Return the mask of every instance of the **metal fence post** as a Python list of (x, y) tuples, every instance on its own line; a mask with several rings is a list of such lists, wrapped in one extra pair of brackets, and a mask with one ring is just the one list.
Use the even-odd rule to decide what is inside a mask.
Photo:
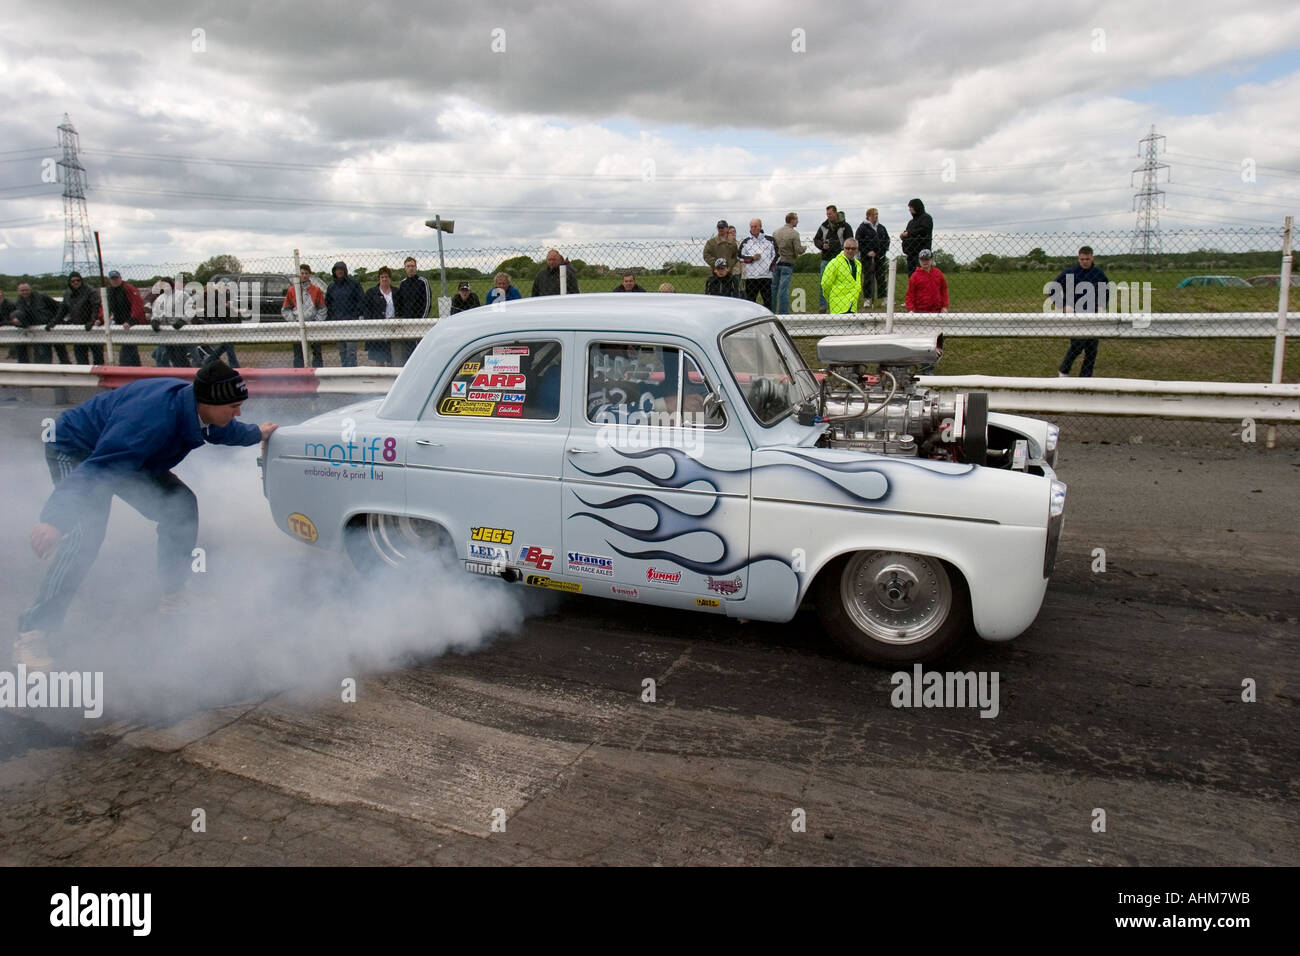
[(884, 332), (892, 332), (895, 308), (895, 296), (897, 272), (897, 258), (890, 256), (887, 277), (886, 308)]
[[(1282, 257), (1279, 284), (1279, 299), (1277, 328), (1271, 381), (1275, 384), (1280, 383), (1283, 367), (1288, 318), (1290, 281), (1293, 269), (1293, 248), (1292, 244), (1293, 226), (1293, 216), (1285, 217)], [(1267, 430), (1266, 447), (1272, 450), (1276, 445), (1276, 425), (1270, 425)]]

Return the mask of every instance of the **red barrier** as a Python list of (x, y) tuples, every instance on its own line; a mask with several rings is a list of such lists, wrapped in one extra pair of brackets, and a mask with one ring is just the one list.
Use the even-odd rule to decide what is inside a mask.
[[(269, 396), (297, 396), (314, 394), (319, 390), (314, 368), (239, 368), (239, 372), (248, 385), (250, 397)], [(126, 366), (93, 366), (91, 371), (99, 377), (100, 386), (106, 388), (117, 388), (136, 380), (163, 377), (171, 377), (187, 380), (192, 380), (196, 370), (191, 368), (165, 368)]]

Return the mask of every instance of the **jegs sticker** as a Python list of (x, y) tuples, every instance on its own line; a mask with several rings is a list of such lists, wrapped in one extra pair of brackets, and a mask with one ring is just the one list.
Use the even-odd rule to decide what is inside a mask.
[(471, 540), (505, 544), (511, 544), (513, 540), (514, 530), (508, 529), (481, 526), (471, 528)]

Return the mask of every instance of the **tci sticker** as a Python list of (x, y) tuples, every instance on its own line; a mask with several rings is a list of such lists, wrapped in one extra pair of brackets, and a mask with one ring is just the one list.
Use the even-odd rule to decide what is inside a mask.
[(483, 526), (471, 528), (471, 540), (495, 543), (509, 544), (513, 542), (513, 530)]
[(694, 599), (695, 606), (699, 607), (720, 608), (721, 604), (717, 599), (705, 598), (700, 598), (698, 597)]
[(466, 416), (491, 416), (494, 408), (494, 402), (473, 402), (451, 397), (442, 400), (439, 407), (440, 414)]
[(301, 539), (310, 543), (316, 542), (318, 538), (317, 530), (314, 524), (306, 515), (299, 513), (293, 513), (288, 516), (287, 521), (288, 530)]
[(562, 581), (545, 576), (535, 575), (528, 575), (525, 579), (527, 585), (552, 589), (572, 593), (580, 593), (582, 589), (582, 584)]
[(520, 549), (519, 559), (522, 563), (535, 565), (539, 570), (551, 570), (554, 558), (554, 551), (549, 548), (543, 548), (535, 546), (527, 546)]

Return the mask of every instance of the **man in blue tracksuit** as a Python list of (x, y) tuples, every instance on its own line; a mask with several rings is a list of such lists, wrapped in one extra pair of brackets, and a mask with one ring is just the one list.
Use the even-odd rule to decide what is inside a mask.
[(195, 494), (171, 471), (194, 448), (208, 443), (243, 446), (259, 444), (278, 427), (271, 422), (257, 426), (235, 420), (249, 392), (240, 374), (218, 360), (199, 368), (192, 383), (171, 378), (140, 380), (97, 396), (59, 415), (44, 454), (55, 485), (30, 536), (31, 546), (40, 559), (55, 555), (35, 602), (20, 617), (14, 660), (36, 670), (50, 664), (44, 636), (60, 628), (74, 593), (92, 564), (103, 541), (114, 494), (158, 524), (158, 568), (164, 592), (158, 611), (173, 614), (185, 610), (183, 592), (198, 531), (198, 509)]
[[(1078, 265), (1063, 270), (1053, 282), (1051, 296), (1056, 306), (1066, 313), (1091, 313), (1108, 311), (1107, 275), (1093, 262), (1093, 249), (1089, 246), (1081, 246), (1078, 252)], [(1099, 340), (1095, 338), (1071, 338), (1068, 350), (1058, 369), (1059, 377), (1067, 377), (1076, 358), (1083, 353), (1080, 377), (1092, 377), (1098, 351)]]

